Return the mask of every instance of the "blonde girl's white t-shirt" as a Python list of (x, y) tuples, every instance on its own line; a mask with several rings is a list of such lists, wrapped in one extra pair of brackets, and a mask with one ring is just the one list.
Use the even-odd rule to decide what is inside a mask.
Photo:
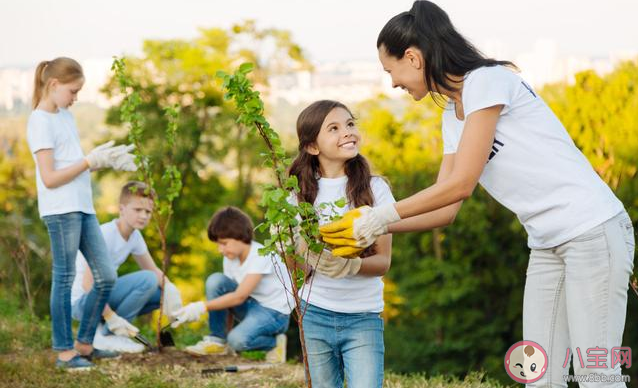
[[(478, 110), (497, 105), (504, 105), (497, 123), (492, 150), (479, 182), (497, 201), (515, 213), (527, 232), (529, 247), (533, 249), (545, 249), (557, 246), (608, 220), (623, 210), (623, 205), (593, 169), (589, 162), (576, 146), (560, 121), (535, 91), (517, 74), (503, 66), (481, 67), (466, 75), (462, 91), (462, 101), (465, 118)], [(455, 154), (463, 132), (465, 120), (458, 120), (455, 113), (454, 104), (450, 102), (443, 113), (442, 128), (444, 154)]]
[(262, 278), (250, 295), (250, 296), (263, 306), (280, 312), (287, 315), (291, 312), (295, 302), (292, 295), (289, 294), (291, 287), (290, 280), (287, 274), (286, 268), (279, 256), (263, 256), (259, 254), (258, 250), (264, 246), (254, 240), (251, 244), (250, 251), (245, 261), (242, 264), (239, 259), (230, 259), (226, 257), (223, 258), (223, 274), (233, 280), (239, 285), (248, 274), (261, 274)]
[(40, 150), (47, 149), (53, 149), (54, 170), (62, 169), (82, 160), (85, 156), (81, 147), (78, 131), (73, 116), (67, 109), (60, 108), (56, 114), (37, 109), (33, 110), (29, 117), (27, 125), (27, 140), (36, 165), (36, 184), (38, 196), (38, 208), (41, 217), (72, 212), (83, 212), (89, 214), (95, 214), (92, 198), (92, 192), (90, 178), (90, 172), (86, 170), (69, 182), (56, 188), (47, 188), (44, 184), (41, 177), (37, 159), (35, 153)]
[[(381, 276), (372, 276), (356, 275), (338, 279), (331, 278), (315, 271), (313, 275), (314, 279), (311, 288), (306, 285), (302, 299), (315, 306), (328, 310), (343, 313), (382, 312), (384, 307), (383, 293), (384, 285)], [(322, 203), (330, 203), (346, 197), (347, 176), (332, 179), (322, 178), (318, 179), (319, 189), (314, 205), (318, 212), (321, 212), (321, 224), (327, 223), (329, 208), (321, 210), (317, 207)], [(381, 177), (372, 177), (371, 184), (374, 201), (374, 206), (378, 206), (396, 202), (387, 183)], [(342, 208), (336, 208), (335, 210), (340, 216), (351, 208), (347, 205)]]

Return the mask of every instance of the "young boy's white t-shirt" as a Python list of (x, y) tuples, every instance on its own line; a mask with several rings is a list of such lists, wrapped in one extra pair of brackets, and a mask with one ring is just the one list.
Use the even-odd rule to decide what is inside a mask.
[(245, 261), (242, 264), (239, 259), (230, 259), (226, 257), (223, 258), (223, 274), (239, 284), (243, 281), (246, 276), (250, 274), (259, 274), (263, 275), (260, 281), (250, 295), (254, 299), (263, 306), (280, 312), (283, 314), (290, 314), (294, 305), (294, 299), (289, 293), (291, 289), (290, 281), (284, 264), (278, 256), (261, 256), (258, 251), (263, 245), (253, 240), (250, 247), (250, 251)]
[[(343, 313), (382, 312), (384, 307), (383, 293), (384, 285), (381, 276), (354, 275), (339, 279), (330, 278), (315, 271), (313, 275), (312, 287), (306, 286), (304, 292), (301, 296), (303, 300), (315, 306), (328, 310)], [(329, 208), (321, 210), (317, 207), (322, 203), (332, 203), (342, 198), (347, 198), (346, 189), (348, 176), (337, 178), (322, 178), (318, 180), (319, 189), (314, 205), (318, 212), (321, 212), (321, 224), (327, 223), (331, 212)], [(370, 181), (374, 200), (374, 206), (378, 206), (396, 202), (386, 181), (379, 177), (373, 177)], [(342, 208), (336, 208), (335, 210), (340, 216), (351, 208), (347, 205)]]
[[(140, 231), (135, 229), (127, 241), (122, 237), (117, 226), (117, 218), (112, 221), (105, 223), (100, 226), (107, 247), (109, 262), (116, 271), (126, 260), (131, 254), (136, 255), (142, 255), (148, 252), (148, 248)], [(82, 287), (82, 284), (86, 271), (89, 270), (88, 264), (82, 254), (79, 250), (76, 259), (76, 275), (72, 286), (71, 297), (72, 305), (86, 293)]]
[[(623, 205), (593, 169), (589, 162), (576, 146), (562, 124), (545, 103), (520, 76), (503, 66), (477, 68), (465, 77), (462, 93), (462, 101), (465, 119), (477, 110), (497, 105), (504, 105), (497, 122), (495, 137), (491, 153), (479, 181), (482, 187), (501, 204), (515, 213), (528, 233), (528, 246), (533, 249), (546, 249), (562, 244), (611, 218), (623, 210)], [(445, 155), (456, 153), (465, 122), (457, 119), (453, 103), (449, 102), (443, 115), (442, 130)]]
[(59, 108), (58, 113), (50, 113), (39, 109), (33, 110), (29, 117), (27, 125), (27, 140), (36, 165), (36, 184), (38, 196), (38, 209), (41, 217), (72, 212), (83, 212), (89, 214), (95, 214), (92, 198), (92, 192), (90, 178), (90, 172), (86, 170), (69, 182), (56, 188), (47, 188), (44, 184), (40, 175), (40, 171), (35, 153), (43, 149), (53, 149), (54, 169), (58, 170), (69, 166), (83, 159), (85, 156), (81, 147), (78, 131), (73, 116), (67, 109)]

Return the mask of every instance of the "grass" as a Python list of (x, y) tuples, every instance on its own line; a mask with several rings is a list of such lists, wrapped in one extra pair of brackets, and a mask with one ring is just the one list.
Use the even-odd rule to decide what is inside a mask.
[[(202, 333), (192, 329), (181, 329), (175, 333), (176, 348), (168, 349), (163, 354), (147, 353), (136, 355), (124, 355), (121, 359), (101, 362), (96, 370), (80, 373), (70, 373), (54, 368), (55, 353), (50, 350), (50, 321), (32, 317), (16, 304), (0, 298), (0, 387), (20, 388), (25, 387), (52, 388), (82, 388), (86, 387), (107, 388), (184, 388), (196, 387), (215, 388), (299, 388), (305, 387), (303, 366), (291, 362), (267, 369), (254, 369), (243, 372), (202, 375), (201, 370), (208, 367), (233, 364), (262, 365), (264, 352), (245, 352), (239, 357), (224, 356), (194, 357), (181, 351), (185, 345), (194, 343), (201, 338)], [(474, 373), (462, 380), (452, 377), (439, 376), (433, 377), (422, 374), (403, 375), (386, 373), (384, 388), (490, 388), (502, 387), (498, 382), (487, 381), (482, 374)], [(141, 331), (149, 338), (155, 338), (149, 325), (140, 325)]]

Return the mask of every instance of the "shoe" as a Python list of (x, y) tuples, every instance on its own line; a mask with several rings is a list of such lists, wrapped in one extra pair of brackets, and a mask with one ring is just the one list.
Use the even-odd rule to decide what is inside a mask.
[(286, 363), (286, 357), (287, 337), (284, 333), (276, 335), (276, 345), (274, 348), (267, 352), (266, 357), (266, 361), (272, 363)]
[(74, 356), (74, 357), (67, 361), (60, 360), (59, 357), (56, 361), (56, 368), (62, 369), (71, 372), (89, 371), (95, 368), (95, 364), (89, 361), (85, 358), (79, 355)]
[(228, 352), (228, 348), (225, 341), (217, 337), (211, 336), (206, 336), (196, 344), (185, 348), (185, 351), (190, 354), (202, 356), (205, 355), (226, 355)]
[(95, 335), (93, 344), (94, 350), (107, 351), (112, 351), (122, 353), (142, 353), (145, 349), (144, 345), (138, 343), (127, 337), (115, 335), (104, 335), (98, 330)]
[(111, 350), (105, 350), (94, 348), (90, 354), (86, 355), (82, 355), (82, 357), (86, 358), (87, 360), (91, 361), (99, 359), (115, 359), (120, 358), (121, 354), (119, 352)]

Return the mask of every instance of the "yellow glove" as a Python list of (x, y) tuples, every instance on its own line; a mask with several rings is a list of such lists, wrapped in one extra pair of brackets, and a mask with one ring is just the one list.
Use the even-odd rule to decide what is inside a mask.
[(320, 227), (320, 232), (325, 242), (332, 246), (337, 247), (331, 252), (335, 256), (348, 257), (357, 256), (366, 248), (374, 243), (377, 238), (382, 235), (387, 233), (387, 225), (395, 222), (401, 219), (393, 204), (388, 204), (372, 208), (368, 206), (360, 207), (345, 213), (342, 219)]

